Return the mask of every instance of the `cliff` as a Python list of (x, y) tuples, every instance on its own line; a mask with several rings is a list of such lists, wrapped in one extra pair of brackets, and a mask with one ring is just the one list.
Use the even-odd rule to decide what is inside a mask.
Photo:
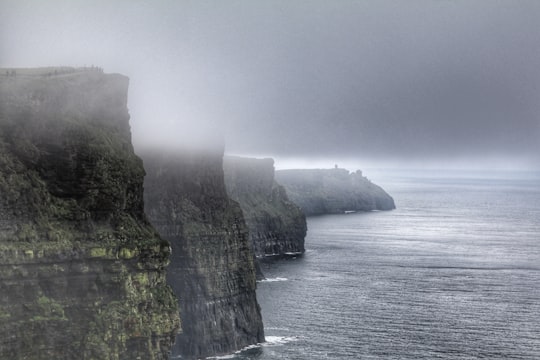
[(249, 231), (249, 235), (256, 257), (283, 255), (298, 255), (304, 253), (304, 240), (307, 228), (305, 216), (299, 207), (290, 201), (284, 188), (274, 181), (274, 159), (258, 159), (227, 156), (224, 160), (225, 181), (229, 195), (241, 205)]
[(334, 168), (336, 169), (305, 169), (281, 170), (276, 172), (276, 181), (285, 188), (291, 200), (298, 205), (306, 215), (311, 215), (341, 213), (353, 211), (392, 210), (395, 206), (393, 198), (380, 187), (374, 184), (362, 175), (361, 171), (351, 173), (345, 169)]
[(256, 283), (253, 256), (247, 234), (247, 230), (240, 207), (228, 197), (225, 188), (222, 165), (223, 149), (215, 152), (178, 152), (171, 154), (146, 152), (143, 157), (147, 175), (145, 179), (145, 196), (146, 212), (159, 233), (172, 244), (172, 257), (168, 272), (168, 281), (179, 298), (183, 324), (183, 332), (178, 338), (178, 346), (175, 351), (184, 358), (197, 358), (230, 353), (249, 345), (264, 341), (264, 336), (260, 309), (256, 299)]
[(145, 217), (143, 209), (143, 169), (141, 160), (133, 153), (127, 107), (128, 78), (120, 75), (106, 75), (97, 70), (63, 69), (54, 76), (52, 69), (17, 70), (17, 74), (0, 71), (0, 359), (167, 359), (172, 342), (179, 329), (177, 301), (165, 280), (165, 269), (170, 253), (169, 245), (159, 237)]

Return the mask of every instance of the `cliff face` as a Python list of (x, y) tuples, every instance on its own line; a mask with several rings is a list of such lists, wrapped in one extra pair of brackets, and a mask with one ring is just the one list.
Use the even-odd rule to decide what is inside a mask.
[(179, 328), (177, 302), (165, 279), (165, 269), (170, 252), (168, 243), (161, 240), (146, 219), (143, 210), (143, 169), (141, 161), (133, 152), (126, 105), (128, 78), (118, 75), (105, 75), (98, 71), (71, 71), (54, 77), (42, 75), (38, 69), (31, 72), (18, 71), (16, 76), (0, 76), (0, 359), (167, 359), (172, 341)]
[(337, 169), (316, 169), (282, 170), (276, 172), (276, 181), (283, 185), (292, 201), (298, 205), (306, 215), (341, 213), (348, 211), (395, 210), (394, 200), (381, 188), (362, 176), (360, 170), (351, 174), (348, 170), (335, 168)]
[(185, 358), (196, 358), (229, 353), (249, 345), (264, 341), (262, 320), (255, 293), (256, 285), (253, 257), (240, 207), (226, 195), (222, 166), (222, 150), (215, 153), (187, 153), (171, 155), (159, 155), (148, 153), (143, 157), (147, 174), (145, 181), (145, 197), (146, 211), (152, 223), (163, 237), (171, 242), (173, 251), (171, 264), (168, 269), (168, 281), (179, 298), (183, 324), (183, 333), (178, 338), (177, 352)]
[(224, 161), (225, 180), (228, 192), (233, 200), (238, 201), (243, 211), (249, 230), (249, 236), (256, 256), (297, 255), (304, 253), (304, 240), (307, 230), (305, 217), (300, 208), (288, 199), (285, 189), (274, 181), (274, 159), (258, 159), (227, 156)]

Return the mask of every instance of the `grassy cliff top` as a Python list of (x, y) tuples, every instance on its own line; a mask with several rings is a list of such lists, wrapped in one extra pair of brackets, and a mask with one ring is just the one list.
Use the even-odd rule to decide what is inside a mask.
[(0, 75), (7, 76), (19, 75), (20, 76), (45, 76), (60, 75), (77, 74), (84, 73), (92, 71), (103, 73), (102, 68), (97, 67), (93, 66), (89, 67), (79, 67), (57, 66), (53, 66), (51, 67), (39, 67), (31, 68), (9, 67), (0, 67)]
[(112, 117), (118, 116), (118, 113), (110, 114), (110, 110), (123, 111), (123, 118), (128, 118), (127, 107), (127, 96), (129, 80), (126, 76), (118, 74), (104, 74), (100, 68), (74, 68), (60, 67), (56, 68), (15, 69), (0, 68), (0, 115), (4, 120), (7, 116), (6, 111), (15, 111), (21, 115), (21, 111), (38, 112), (40, 117), (49, 117), (53, 115), (59, 115), (83, 118), (102, 118), (108, 114)]

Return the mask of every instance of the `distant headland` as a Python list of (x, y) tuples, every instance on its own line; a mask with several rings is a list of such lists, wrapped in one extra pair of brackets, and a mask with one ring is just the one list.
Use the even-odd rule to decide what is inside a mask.
[(279, 170), (275, 172), (276, 181), (285, 188), (290, 199), (300, 207), (306, 215), (334, 214), (358, 211), (389, 210), (395, 209), (395, 204), (393, 199), (386, 191), (363, 176), (361, 171), (351, 172), (337, 167), (330, 169), (303, 169)]

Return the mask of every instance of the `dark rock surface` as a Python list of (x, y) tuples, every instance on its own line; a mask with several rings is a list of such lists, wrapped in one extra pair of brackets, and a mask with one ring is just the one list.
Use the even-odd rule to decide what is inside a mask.
[(172, 243), (172, 259), (168, 271), (168, 280), (180, 300), (180, 308), (184, 331), (178, 338), (177, 352), (184, 358), (197, 358), (230, 353), (249, 345), (264, 341), (264, 336), (260, 309), (256, 299), (256, 282), (253, 255), (248, 238), (246, 225), (239, 205), (228, 197), (225, 188), (222, 164), (223, 149), (214, 152), (204, 153), (179, 152), (167, 155), (149, 152), (144, 153), (143, 158), (147, 175), (145, 179), (145, 207), (150, 220), (163, 237)]
[(276, 171), (276, 181), (285, 188), (290, 199), (299, 206), (306, 215), (333, 214), (354, 211), (390, 210), (395, 209), (394, 199), (379, 186), (374, 184), (362, 175), (361, 171), (351, 173), (345, 169), (336, 168), (332, 169), (304, 169), (282, 170)]
[(133, 153), (126, 102), (128, 79), (120, 75), (105, 75), (100, 71), (79, 71), (75, 69), (57, 76), (47, 76), (36, 69), (31, 71), (17, 70), (17, 76), (0, 78), (0, 359), (167, 359), (173, 340), (179, 329), (177, 301), (165, 280), (165, 269), (170, 253), (169, 244), (161, 239), (145, 217), (143, 209), (143, 169), (141, 160)]
[(261, 257), (291, 255), (295, 256), (304, 253), (304, 240), (307, 228), (305, 216), (297, 205), (290, 201), (284, 188), (274, 181), (274, 160), (269, 158), (261, 159), (226, 156), (224, 162), (225, 179), (228, 192), (232, 199), (238, 201), (244, 213), (255, 255)]

